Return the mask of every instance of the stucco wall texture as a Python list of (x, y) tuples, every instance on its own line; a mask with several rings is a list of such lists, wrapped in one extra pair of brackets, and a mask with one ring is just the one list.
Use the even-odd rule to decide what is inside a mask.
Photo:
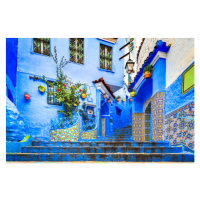
[(145, 38), (144, 42), (140, 51), (138, 59), (138, 64), (137, 71), (141, 68), (144, 63), (144, 62), (149, 55), (150, 52), (152, 52), (158, 40), (162, 40), (162, 41), (167, 43), (165, 44), (171, 46), (167, 54), (166, 63), (166, 87), (167, 87), (173, 83), (178, 77), (194, 60), (194, 38)]

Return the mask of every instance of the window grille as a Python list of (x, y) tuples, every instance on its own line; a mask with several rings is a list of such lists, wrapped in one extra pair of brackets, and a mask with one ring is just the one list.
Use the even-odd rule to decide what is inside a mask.
[(60, 105), (61, 107), (62, 103), (63, 102), (59, 102), (59, 101), (55, 99), (55, 95), (54, 94), (56, 91), (56, 86), (50, 87), (48, 84), (47, 89), (48, 92), (47, 97), (47, 103), (53, 105)]
[(45, 55), (50, 56), (50, 38), (34, 38), (33, 41), (34, 44), (33, 47), (34, 52), (37, 53)]
[(105, 69), (107, 70), (112, 71), (112, 47), (107, 46), (100, 44), (100, 67), (101, 69)]
[(70, 46), (69, 44), (70, 48), (69, 46), (70, 50), (70, 61), (75, 63), (84, 64), (84, 43), (83, 38), (70, 38)]

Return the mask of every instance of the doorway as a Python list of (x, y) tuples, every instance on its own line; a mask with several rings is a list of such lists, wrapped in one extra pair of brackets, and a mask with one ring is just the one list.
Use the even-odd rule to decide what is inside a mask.
[(151, 141), (151, 101), (146, 108), (145, 113), (145, 141)]

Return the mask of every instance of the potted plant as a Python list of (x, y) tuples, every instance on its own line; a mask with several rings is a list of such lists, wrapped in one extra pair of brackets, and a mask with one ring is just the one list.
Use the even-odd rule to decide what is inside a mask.
[(103, 96), (104, 100), (106, 97), (106, 93), (104, 93)]
[(116, 101), (119, 102), (121, 97), (119, 96), (117, 96)]
[(132, 98), (129, 98), (129, 102), (132, 102)]
[(125, 100), (127, 99), (123, 99), (123, 102), (127, 101)]
[(136, 92), (132, 89), (131, 88), (130, 96), (133, 97), (136, 95)]
[(41, 93), (45, 92), (45, 87), (41, 85), (39, 85), (38, 88)]
[(143, 71), (144, 77), (146, 79), (150, 78), (153, 70), (153, 66), (149, 64), (146, 66), (145, 67)]
[(29, 100), (30, 96), (26, 91), (24, 94), (24, 96), (25, 100)]
[(108, 98), (107, 101), (107, 103), (110, 103), (110, 98)]
[(85, 99), (87, 95), (86, 96), (87, 91), (87, 87), (85, 85), (84, 88), (83, 87), (81, 96), (84, 100)]

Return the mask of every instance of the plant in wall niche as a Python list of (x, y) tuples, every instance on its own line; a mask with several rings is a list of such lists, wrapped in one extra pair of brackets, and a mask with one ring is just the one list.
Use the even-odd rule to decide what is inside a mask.
[(109, 102), (111, 101), (109, 97), (107, 100), (107, 103), (111, 103)]
[(130, 91), (130, 96), (133, 97), (137, 94), (136, 93), (132, 88)]
[(39, 86), (38, 87), (38, 88), (41, 93), (45, 92), (45, 87), (41, 85)]
[(147, 79), (151, 77), (151, 74), (153, 70), (153, 66), (149, 64), (146, 66), (145, 67), (143, 71), (144, 77), (146, 79)]
[(55, 46), (54, 48), (54, 55), (52, 55), (54, 61), (56, 65), (57, 80), (52, 82), (46, 80), (45, 76), (40, 77), (36, 76), (30, 77), (31, 79), (36, 80), (40, 80), (44, 82), (50, 86), (48, 87), (56, 87), (56, 91), (52, 92), (53, 91), (48, 91), (49, 96), (50, 95), (54, 95), (54, 97), (58, 102), (62, 102), (63, 108), (63, 109), (56, 111), (59, 113), (57, 114), (62, 113), (67, 120), (70, 120), (70, 117), (78, 111), (78, 105), (80, 104), (79, 99), (80, 95), (82, 91), (81, 89), (78, 89), (82, 86), (86, 86), (85, 84), (77, 83), (74, 84), (69, 77), (68, 77), (63, 73), (63, 69), (69, 62), (63, 57), (65, 56), (62, 57), (60, 62), (58, 62), (57, 55), (57, 51)]
[(24, 94), (24, 96), (25, 100), (29, 100), (30, 96), (26, 91)]
[(116, 101), (119, 102), (121, 97), (119, 96), (117, 96)]
[(86, 111), (86, 103), (83, 103), (81, 107), (81, 109), (79, 109), (79, 113), (82, 118), (83, 128), (83, 130), (90, 130), (94, 128), (95, 126), (95, 116), (93, 113), (93, 119), (88, 119), (88, 117)]

